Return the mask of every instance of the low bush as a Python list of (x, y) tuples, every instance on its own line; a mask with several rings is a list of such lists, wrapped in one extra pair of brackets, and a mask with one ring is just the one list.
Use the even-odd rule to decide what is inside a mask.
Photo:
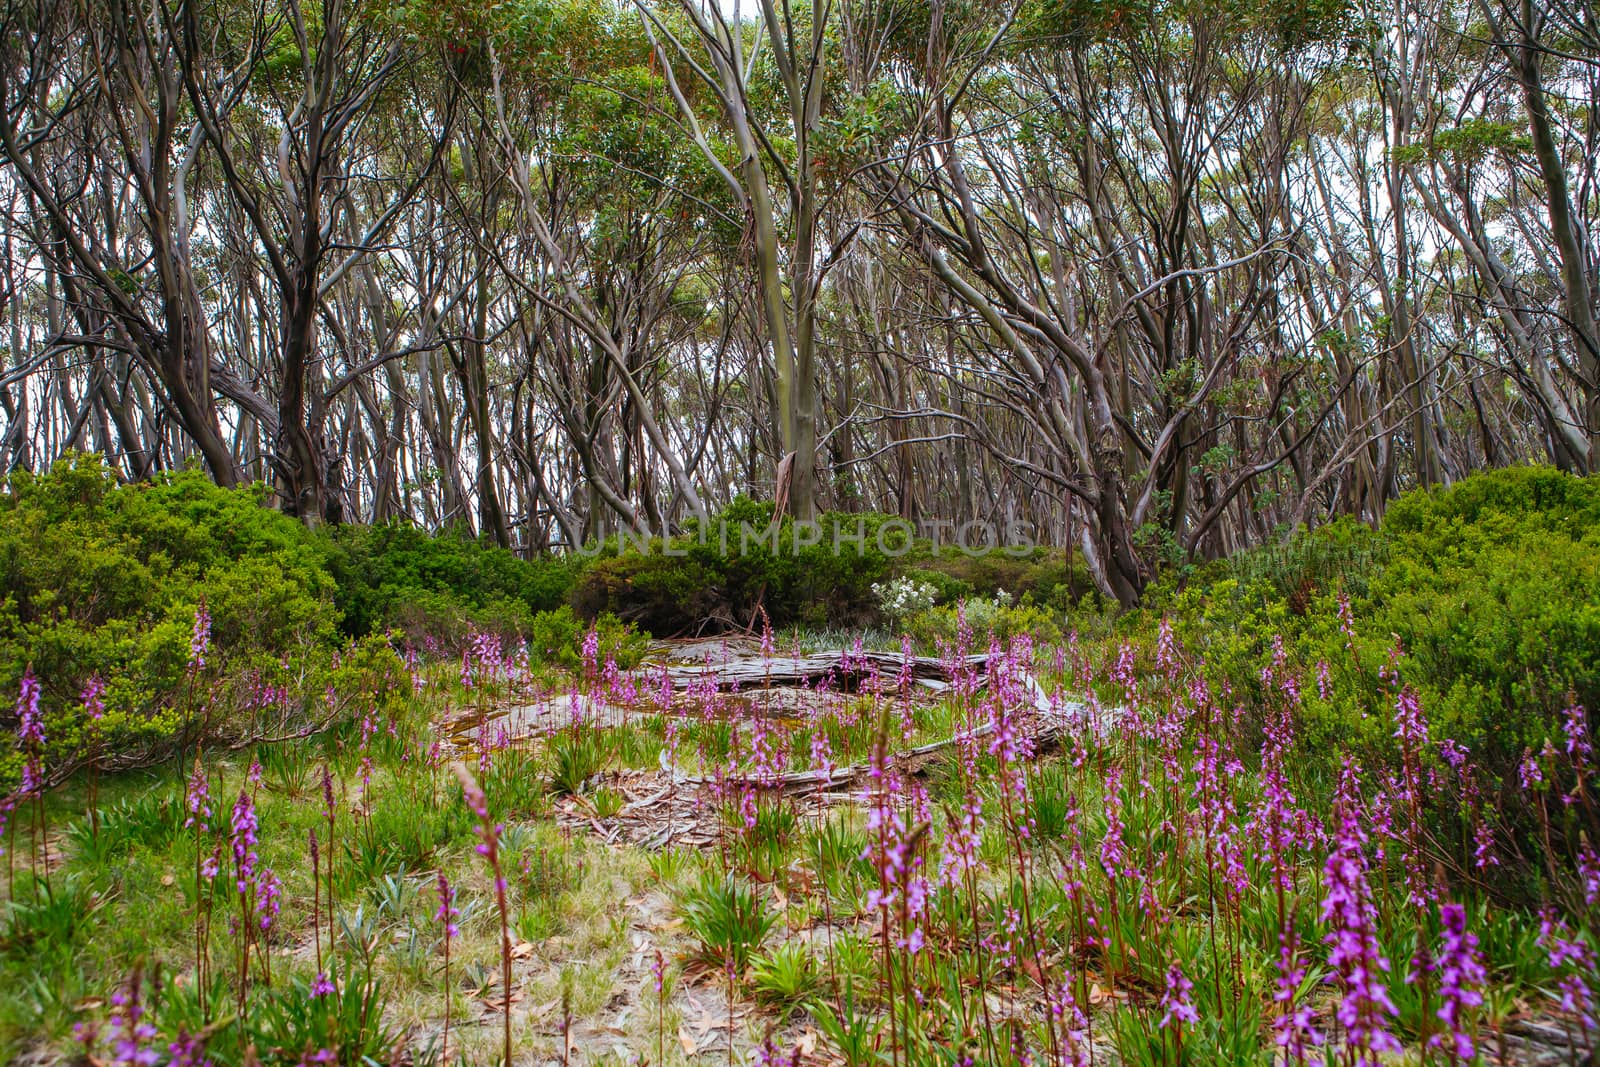
[(571, 603), (585, 619), (607, 611), (659, 635), (760, 627), (762, 611), (775, 629), (796, 625), (814, 628), (862, 626), (883, 620), (883, 600), (875, 588), (900, 579), (932, 587), (940, 604), (1007, 591), (1024, 603), (1057, 614), (1093, 591), (1082, 565), (1070, 565), (1062, 552), (1035, 547), (1014, 556), (998, 547), (977, 555), (912, 536), (910, 525), (894, 516), (878, 513), (823, 512), (810, 528), (786, 517), (774, 525), (772, 504), (741, 497), (702, 524), (691, 523), (685, 534), (668, 539), (654, 538), (642, 543), (617, 537), (597, 548), (594, 560), (577, 576)]
[(1264, 696), (1258, 665), (1279, 637), (1309, 675), (1324, 674), (1323, 684), (1308, 687), (1306, 722), (1314, 740), (1359, 738), (1374, 755), (1393, 752), (1384, 709), (1371, 706), (1385, 690), (1380, 678), (1399, 644), (1398, 676), (1420, 696), (1438, 735), (1469, 745), (1484, 763), (1505, 772), (1527, 747), (1537, 748), (1560, 724), (1562, 710), (1574, 702), (1593, 709), (1600, 697), (1600, 514), (1600, 478), (1581, 479), (1542, 468), (1515, 468), (1475, 475), (1448, 488), (1414, 492), (1395, 501), (1376, 532), (1347, 520), (1293, 538), (1285, 545), (1243, 554), (1130, 618), (1122, 630), (1150, 635), (1156, 617), (1169, 616), (1185, 644), (1202, 654), (1213, 678), (1242, 693)]
[[(871, 585), (890, 577), (893, 559), (877, 544), (879, 529), (892, 518), (885, 515), (825, 513), (812, 530), (787, 518), (772, 524), (772, 504), (741, 498), (703, 524), (691, 524), (686, 534), (664, 540), (657, 537), (642, 547), (616, 538), (607, 544), (579, 578), (573, 592), (573, 606), (587, 619), (606, 611), (659, 635), (760, 625), (762, 610), (775, 629), (790, 625), (858, 624), (874, 619), (877, 608)], [(884, 539), (893, 551), (898, 533), (886, 530)]]
[[(338, 617), (324, 550), (299, 522), (263, 507), (259, 490), (220, 490), (198, 472), (172, 473), (149, 483), (122, 486), (96, 456), (79, 456), (59, 461), (47, 474), (13, 473), (0, 493), (0, 690), (15, 694), (29, 668), (40, 683), (48, 766), (84, 746), (84, 688), (92, 677), (103, 680), (104, 717), (96, 725), (101, 743), (112, 749), (161, 744), (186, 726), (206, 689), (221, 680), (275, 665), (292, 651), (331, 646)], [(204, 681), (191, 668), (191, 644), (202, 598), (211, 619)], [(0, 786), (18, 774), (20, 756), (0, 756)], [(12, 705), (0, 706), (0, 724), (11, 726)]]
[[(1447, 739), (1466, 747), (1489, 778), (1482, 791), (1499, 804), (1511, 836), (1533, 827), (1535, 814), (1517, 808), (1516, 767), (1526, 752), (1567, 751), (1570, 707), (1600, 708), (1600, 495), (1600, 477), (1578, 478), (1545, 468), (1514, 468), (1474, 475), (1448, 488), (1412, 492), (1395, 501), (1376, 531), (1347, 519), (1199, 570), (1180, 588), (1157, 588), (1144, 608), (1118, 619), (1112, 640), (1132, 642), (1147, 660), (1155, 650), (1158, 621), (1165, 618), (1213, 684), (1247, 712), (1245, 725), (1256, 724), (1277, 696), (1278, 679), (1260, 668), (1276, 656), (1301, 679), (1303, 705), (1299, 720), (1308, 753), (1348, 751), (1377, 766), (1393, 766), (1399, 754), (1393, 719), (1398, 685), (1416, 694), (1435, 744)], [(1434, 769), (1446, 770), (1441, 752), (1429, 750)], [(1331, 782), (1335, 768), (1321, 767), (1320, 774)]]
[(937, 586), (940, 603), (951, 603), (971, 597), (992, 597), (1003, 590), (1020, 603), (1034, 605), (1053, 613), (1065, 612), (1087, 598), (1097, 602), (1098, 596), (1083, 564), (1060, 550), (1038, 547), (1018, 556), (1000, 550), (974, 555), (946, 546), (935, 553), (929, 545), (922, 544), (902, 562), (902, 573)]
[(1054, 614), (1032, 604), (1019, 604), (1003, 589), (988, 597), (976, 597), (951, 604), (939, 605), (911, 616), (906, 623), (906, 631), (914, 640), (927, 647), (954, 646), (961, 639), (964, 628), (971, 651), (986, 651), (992, 639), (1003, 644), (1018, 636), (1030, 635), (1038, 646), (1060, 643), (1062, 632)]
[[(410, 679), (386, 642), (396, 630), (406, 641), (456, 650), (481, 630), (528, 642), (536, 660), (576, 668), (584, 624), (566, 602), (582, 559), (524, 560), (449, 533), (434, 537), (406, 526), (344, 526), (315, 531), (264, 505), (265, 488), (220, 489), (198, 471), (164, 474), (147, 483), (123, 484), (96, 455), (77, 455), (40, 474), (18, 471), (0, 484), (0, 689), (14, 696), (0, 705), (0, 730), (16, 732), (15, 695), (27, 670), (38, 680), (46, 743), (41, 762), (53, 780), (90, 754), (110, 765), (127, 766), (158, 760), (205, 721), (214, 731), (233, 732), (261, 706), (327, 717), (321, 695), (351, 681), (377, 701)], [(646, 640), (633, 629), (604, 614), (597, 621), (601, 655), (631, 668), (643, 655)], [(10, 745), (0, 747), (0, 795), (19, 779), (24, 756)], [(202, 665), (192, 653), (202, 602), (210, 622)], [(98, 719), (84, 703), (89, 680), (104, 681), (92, 699)]]
[(561, 608), (566, 602), (581, 561), (556, 556), (527, 561), (504, 549), (484, 546), (451, 530), (435, 536), (408, 525), (392, 523), (372, 526), (349, 525), (330, 528), (327, 534), (329, 569), (337, 585), (335, 602), (342, 613), (344, 632), (353, 636), (396, 628), (418, 642), (428, 640), (457, 648), (475, 630), (490, 630), (505, 636), (528, 634), (536, 613)]
[(638, 665), (648, 647), (648, 639), (631, 624), (623, 623), (610, 613), (603, 613), (590, 623), (581, 620), (569, 606), (564, 605), (554, 610), (540, 612), (530, 619), (525, 634), (530, 654), (537, 661), (575, 671), (582, 666), (582, 644), (587, 630), (593, 627), (597, 641), (597, 662), (603, 664), (609, 659), (623, 669), (632, 669)]

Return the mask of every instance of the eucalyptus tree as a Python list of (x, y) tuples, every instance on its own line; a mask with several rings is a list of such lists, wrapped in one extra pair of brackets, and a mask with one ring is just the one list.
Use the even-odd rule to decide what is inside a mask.
[[(311, 523), (342, 517), (342, 502), (329, 472), (340, 460), (325, 435), (327, 377), (319, 351), (319, 330), (328, 296), (382, 242), (440, 160), (448, 144), (456, 100), (448, 89), (400, 104), (383, 97), (412, 56), (400, 27), (382, 8), (356, 0), (322, 0), (317, 8), (289, 0), (233, 33), (226, 19), (205, 19), (198, 3), (186, 2), (170, 20), (180, 24), (184, 53), (177, 65), (203, 141), (216, 160), (222, 184), (260, 254), (272, 296), (258, 295), (258, 312), (275, 323), (276, 416), (272, 444), (273, 473), (284, 508)], [(383, 142), (381, 108), (407, 105), (405, 120), (429, 128), (430, 149), (419, 157)], [(251, 75), (249, 121), (230, 104), (241, 92), (236, 80)], [(370, 204), (360, 203), (374, 186), (382, 190)]]
[[(1274, 283), (1291, 253), (1282, 208), (1315, 60), (1290, 63), (1285, 33), (1301, 34), (1312, 56), (1319, 26), (1285, 26), (1269, 11), (1244, 16), (1222, 7), (1129, 8), (1104, 27), (1107, 8), (1039, 9), (1019, 19), (974, 8), (965, 24), (946, 14), (923, 55), (908, 51), (891, 74), (909, 79), (915, 116), (869, 173), (893, 208), (904, 246), (981, 326), (991, 361), (983, 374), (1006, 407), (1032, 424), (1035, 447), (1005, 454), (1006, 464), (1060, 493), (1079, 520), (1079, 544), (1098, 585), (1122, 603), (1135, 602), (1161, 553), (1193, 552), (1258, 480), (1279, 469), (1326, 421), (1327, 404), (1305, 404), (1300, 392), (1316, 327), (1299, 308), (1274, 307)], [(1006, 448), (980, 421), (970, 431), (988, 449)]]
[[(630, 528), (665, 528), (644, 448), (664, 467), (674, 502), (701, 519), (708, 512), (686, 458), (692, 443), (687, 434), (674, 439), (672, 423), (660, 417), (654, 349), (658, 327), (690, 262), (682, 216), (669, 202), (675, 176), (686, 177), (647, 111), (616, 79), (596, 98), (580, 86), (567, 95), (551, 141), (533, 142), (528, 136), (549, 128), (539, 72), (508, 70), (491, 36), (487, 45), (490, 87), (485, 114), (495, 133), (493, 147), (509, 175), (528, 250), (539, 266), (534, 274), (508, 273), (522, 296), (540, 307), (567, 345), (565, 366), (575, 366), (573, 341), (594, 357), (581, 387), (567, 389), (560, 407), (596, 505), (608, 506)], [(575, 119), (593, 135), (601, 122), (611, 123), (608, 168), (619, 172), (597, 183), (592, 149), (562, 121)], [(647, 90), (649, 79), (635, 68), (603, 73)], [(611, 453), (618, 444), (631, 464)], [(655, 174), (641, 189), (635, 178)], [(621, 418), (613, 424), (612, 409), (620, 407)], [(630, 495), (644, 505), (642, 517)]]
[[(775, 370), (776, 421), (783, 454), (778, 473), (779, 495), (798, 518), (813, 518), (817, 507), (818, 312), (824, 278), (852, 240), (854, 229), (824, 239), (823, 216), (829, 205), (817, 153), (829, 88), (830, 36), (841, 16), (833, 0), (813, 0), (808, 9), (796, 10), (785, 0), (758, 0), (748, 23), (737, 3), (731, 10), (697, 0), (678, 0), (675, 19), (641, 0), (638, 4), (687, 134), (744, 211), (756, 262), (756, 283)], [(703, 116), (692, 96), (704, 92), (715, 105), (712, 114)], [(712, 120), (724, 129), (730, 145), (720, 144)], [(762, 63), (770, 64), (772, 85), (764, 86)]]
[[(84, 4), (58, 4), (47, 0), (6, 0), (0, 22), (0, 153), (20, 211), (12, 212), (10, 237), (27, 245), (14, 261), (17, 281), (43, 274), (48, 289), (47, 330), (31, 357), (41, 367), (62, 350), (80, 355), (91, 367), (91, 402), (115, 413), (125, 411), (133, 377), (145, 377), (158, 393), (161, 417), (174, 423), (220, 485), (233, 485), (239, 477), (215, 404), (214, 362), (195, 259), (197, 221), (189, 205), (203, 139), (183, 108), (183, 44), (160, 1), (94, 0)], [(137, 455), (132, 469), (148, 473), (157, 454), (150, 429), (120, 418), (121, 448)], [(230, 91), (216, 103), (225, 114), (239, 99)], [(24, 283), (10, 294), (22, 300), (30, 287)], [(122, 382), (122, 397), (112, 395), (113, 381)]]
[[(1556, 25), (1569, 31), (1562, 35), (1587, 52), (1570, 59), (1556, 51), (1566, 42), (1552, 42), (1546, 30), (1552, 19), (1543, 4), (1522, 0), (1481, 6), (1492, 38), (1504, 55), (1523, 102), (1533, 154), (1544, 189), (1550, 241), (1555, 247), (1563, 300), (1564, 325), (1570, 336), (1571, 361), (1585, 396), (1586, 469), (1600, 471), (1600, 326), (1597, 321), (1600, 293), (1600, 250), (1592, 239), (1595, 200), (1597, 129), (1592, 111), (1600, 85), (1600, 54), (1594, 52), (1596, 19), (1591, 7), (1586, 19), (1563, 22), (1564, 10), (1556, 8)], [(1575, 122), (1560, 114), (1568, 109), (1554, 105), (1544, 70), (1553, 57), (1565, 69), (1557, 73), (1557, 84), (1577, 91), (1578, 99), (1587, 99), (1590, 115)], [(1567, 170), (1574, 154), (1581, 163), (1576, 199)]]
[(1477, 299), (1495, 321), (1506, 368), (1528, 403), (1532, 420), (1542, 429), (1549, 460), (1575, 472), (1600, 470), (1600, 337), (1596, 324), (1600, 298), (1600, 253), (1593, 236), (1600, 204), (1596, 166), (1600, 142), (1591, 104), (1600, 88), (1600, 64), (1591, 12), (1586, 21), (1571, 6), (1509, 2), (1465, 4), (1441, 1), (1428, 8), (1427, 24), (1440, 28), (1447, 53), (1424, 66), (1429, 90), (1424, 105), (1428, 127), (1406, 154), (1407, 163), (1428, 173), (1416, 190), (1434, 220), (1465, 257), (1478, 288)]

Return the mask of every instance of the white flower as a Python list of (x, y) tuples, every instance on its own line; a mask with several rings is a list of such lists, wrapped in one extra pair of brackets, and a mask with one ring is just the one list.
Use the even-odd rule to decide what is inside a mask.
[(930, 583), (918, 581), (905, 575), (886, 583), (876, 583), (871, 587), (883, 614), (891, 620), (899, 621), (932, 607), (937, 597), (937, 589)]

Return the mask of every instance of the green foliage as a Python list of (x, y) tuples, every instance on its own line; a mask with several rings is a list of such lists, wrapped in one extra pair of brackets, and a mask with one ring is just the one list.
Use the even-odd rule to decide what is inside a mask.
[(17, 894), (5, 902), (4, 924), (0, 926), (0, 953), (16, 958), (39, 961), (70, 959), (73, 947), (83, 939), (106, 902), (105, 898), (95, 893), (88, 880), (74, 872), (51, 880), (30, 878), (31, 886), (19, 885)]
[(589, 624), (578, 618), (570, 606), (563, 605), (555, 610), (540, 612), (531, 618), (526, 634), (530, 655), (537, 661), (574, 670), (582, 665), (581, 643), (589, 625), (596, 629), (599, 644), (598, 655), (602, 663), (609, 657), (625, 670), (638, 666), (648, 646), (648, 640), (630, 624), (623, 623), (610, 613), (602, 613)]
[(371, 808), (364, 820), (357, 825), (355, 840), (351, 842), (353, 864), (348, 874), (366, 879), (375, 878), (397, 869), (421, 870), (433, 865), (440, 850), (470, 838), (471, 814), (463, 806), (421, 791), (396, 787), (375, 791)]
[[(1258, 672), (1279, 637), (1306, 684), (1302, 725), (1309, 752), (1336, 752), (1341, 745), (1380, 763), (1394, 758), (1392, 686), (1381, 678), (1398, 642), (1400, 679), (1417, 691), (1434, 739), (1451, 738), (1470, 747), (1478, 765), (1503, 782), (1526, 747), (1538, 750), (1549, 736), (1561, 749), (1560, 711), (1574, 702), (1593, 709), (1600, 698), (1600, 581), (1600, 477), (1578, 478), (1545, 468), (1514, 468), (1474, 475), (1447, 488), (1413, 492), (1395, 501), (1376, 532), (1347, 519), (1204, 569), (1181, 590), (1154, 590), (1147, 608), (1123, 618), (1118, 629), (1148, 651), (1157, 619), (1164, 615), (1216, 684), (1225, 683), (1257, 709), (1269, 698)], [(1353, 633), (1347, 634), (1339, 618), (1341, 594), (1349, 599)], [(1325, 664), (1327, 697), (1310, 680)]]
[(859, 626), (878, 620), (880, 599), (872, 587), (899, 575), (934, 585), (942, 603), (1004, 589), (1026, 602), (1061, 611), (1092, 589), (1085, 570), (1042, 548), (1007, 551), (1000, 546), (970, 545), (971, 552), (949, 544), (939, 547), (914, 536), (910, 524), (888, 514), (827, 512), (811, 527), (786, 518), (774, 526), (771, 504), (741, 497), (703, 525), (692, 523), (684, 535), (669, 539), (614, 538), (598, 548), (597, 557), (578, 578), (571, 599), (580, 616), (591, 619), (608, 612), (660, 635), (702, 631), (705, 627), (740, 628), (759, 623), (762, 609), (773, 627)]
[(744, 628), (764, 610), (775, 629), (795, 623), (814, 625), (868, 621), (876, 609), (871, 586), (889, 576), (893, 554), (907, 541), (904, 531), (883, 528), (893, 517), (876, 514), (824, 513), (812, 527), (786, 518), (774, 526), (771, 504), (741, 497), (719, 514), (670, 540), (652, 539), (643, 547), (625, 538), (602, 545), (602, 555), (581, 575), (573, 594), (573, 604), (586, 619), (608, 611), (659, 635), (696, 630), (711, 623)]
[(553, 901), (577, 884), (582, 865), (575, 862), (568, 848), (558, 840), (553, 842), (527, 843), (516, 849), (508, 849), (507, 863), (513, 873), (511, 877), (522, 895), (531, 901), (546, 903)]
[(1398, 146), (1390, 151), (1398, 162), (1410, 165), (1440, 160), (1473, 161), (1491, 153), (1500, 153), (1509, 157), (1526, 156), (1532, 153), (1532, 139), (1517, 125), (1480, 118), (1466, 121), (1455, 127), (1436, 131), (1426, 142)]
[(1071, 829), (1072, 797), (1064, 768), (1059, 763), (1046, 763), (1031, 775), (1027, 800), (1027, 815), (1033, 841), (1037, 846), (1046, 847), (1065, 838)]
[(731, 804), (724, 808), (724, 819), (726, 824), (741, 831), (736, 841), (736, 854), (743, 865), (754, 875), (764, 880), (774, 876), (783, 867), (788, 844), (798, 826), (799, 818), (794, 808), (780, 802), (757, 800), (753, 817), (749, 822)]
[(887, 1021), (885, 1016), (858, 1008), (853, 980), (846, 980), (842, 1001), (837, 1007), (822, 998), (812, 1000), (809, 1010), (819, 1030), (849, 1067), (861, 1067), (888, 1062), (889, 1058), (880, 1048), (879, 1036)]
[(786, 1010), (797, 1006), (811, 995), (819, 986), (820, 978), (815, 961), (806, 945), (795, 942), (785, 942), (755, 958), (751, 968), (751, 983), (758, 997)]
[(906, 631), (915, 639), (928, 647), (955, 643), (963, 624), (971, 631), (974, 650), (981, 651), (987, 648), (991, 638), (1003, 643), (1024, 635), (1032, 636), (1039, 644), (1059, 643), (1063, 635), (1054, 615), (1036, 606), (1014, 604), (1009, 594), (1002, 590), (992, 598), (974, 598), (955, 604), (939, 605), (913, 616), (907, 623)]
[(1080, 47), (1157, 40), (1179, 43), (1190, 33), (1206, 32), (1227, 43), (1264, 41), (1286, 50), (1338, 39), (1349, 31), (1354, 9), (1348, 0), (1163, 0), (1157, 3), (1139, 3), (1128, 0), (1035, 0), (1024, 12), (1025, 37)]
[(1003, 589), (1020, 603), (1036, 605), (1054, 611), (1064, 611), (1087, 595), (1094, 596), (1092, 581), (1080, 560), (1068, 561), (1061, 552), (1037, 548), (1015, 555), (1002, 550), (972, 556), (956, 548), (947, 548), (937, 553), (919, 550), (906, 558), (916, 563), (902, 572), (919, 580), (931, 582), (939, 591), (938, 602), (945, 604), (976, 596), (992, 597)]
[[(261, 506), (261, 489), (221, 490), (197, 471), (162, 476), (150, 483), (122, 486), (98, 457), (82, 455), (61, 460), (47, 474), (13, 473), (0, 491), (0, 690), (13, 694), (29, 664), (42, 683), (50, 766), (82, 747), (88, 718), (79, 703), (82, 688), (92, 675), (105, 679), (105, 718), (97, 725), (101, 743), (114, 747), (158, 746), (172, 737), (193, 714), (206, 681), (191, 678), (188, 646), (202, 595), (212, 619), (209, 678), (272, 665), (294, 651), (330, 643), (337, 617), (323, 549), (299, 522)], [(0, 782), (16, 771), (0, 756)]]
[(718, 971), (742, 975), (753, 956), (766, 940), (776, 922), (776, 917), (767, 909), (764, 899), (755, 888), (733, 876), (708, 873), (680, 899), (680, 907), (688, 930), (697, 943), (694, 952), (695, 961)]
[(122, 857), (139, 847), (158, 848), (168, 845), (180, 832), (186, 814), (176, 795), (159, 791), (151, 791), (137, 796), (125, 798), (98, 811), (95, 824), (85, 817), (68, 824), (66, 835), (70, 854), (84, 869), (93, 869)]
[[(1438, 736), (1450, 736), (1471, 746), (1482, 764), (1504, 773), (1525, 748), (1557, 732), (1559, 711), (1574, 701), (1590, 709), (1600, 705), (1600, 577), (1600, 478), (1578, 479), (1550, 469), (1521, 468), (1476, 475), (1448, 489), (1409, 495), (1393, 503), (1382, 526), (1390, 557), (1355, 607), (1364, 641), (1354, 650), (1366, 674), (1375, 679), (1388, 634), (1396, 635), (1405, 650), (1402, 677), (1419, 691)], [(1306, 644), (1331, 658), (1340, 641), (1325, 608), (1308, 630)]]
[(404, 631), (415, 640), (432, 639), (454, 646), (464, 641), (473, 629), (489, 629), (507, 636), (529, 633), (536, 613), (561, 607), (573, 582), (575, 564), (563, 559), (522, 560), (505, 549), (487, 547), (450, 531), (434, 537), (412, 526), (397, 524), (334, 527), (327, 535), (330, 571), (338, 584), (336, 598), (346, 632), (356, 636), (392, 627)]
[(585, 783), (607, 768), (614, 759), (608, 736), (600, 730), (574, 730), (553, 735), (548, 744), (551, 791), (557, 795), (575, 795), (582, 792)]
[(603, 820), (613, 818), (620, 812), (627, 802), (627, 798), (620, 792), (613, 789), (602, 787), (596, 791), (592, 799), (597, 817)]
[(389, 1062), (399, 1038), (384, 1025), (382, 986), (370, 977), (347, 979), (336, 992), (319, 995), (304, 978), (295, 978), (288, 986), (265, 997), (250, 1015), (250, 1026), (258, 1041), (258, 1047), (267, 1050), (266, 1062), (288, 1064), (306, 1062), (322, 1049), (332, 1050), (340, 1067)]
[(853, 895), (854, 885), (864, 883), (876, 875), (867, 857), (870, 841), (866, 834), (848, 827), (839, 821), (830, 819), (812, 833), (809, 843), (809, 857), (814, 870), (826, 890), (836, 896)]

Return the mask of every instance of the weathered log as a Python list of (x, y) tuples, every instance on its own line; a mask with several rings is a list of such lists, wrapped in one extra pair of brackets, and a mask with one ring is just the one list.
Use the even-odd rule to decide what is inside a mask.
[[(763, 658), (740, 654), (724, 661), (670, 665), (662, 668), (675, 686), (684, 687), (709, 680), (720, 690), (807, 685), (813, 685), (825, 680), (836, 690), (855, 691), (874, 675), (892, 683), (909, 662), (911, 676), (926, 687), (941, 689), (949, 685), (950, 662), (937, 657), (915, 656), (909, 659), (898, 653), (872, 651), (854, 652), (839, 651)], [(960, 663), (965, 668), (985, 670), (989, 660), (987, 653), (966, 656)]]

